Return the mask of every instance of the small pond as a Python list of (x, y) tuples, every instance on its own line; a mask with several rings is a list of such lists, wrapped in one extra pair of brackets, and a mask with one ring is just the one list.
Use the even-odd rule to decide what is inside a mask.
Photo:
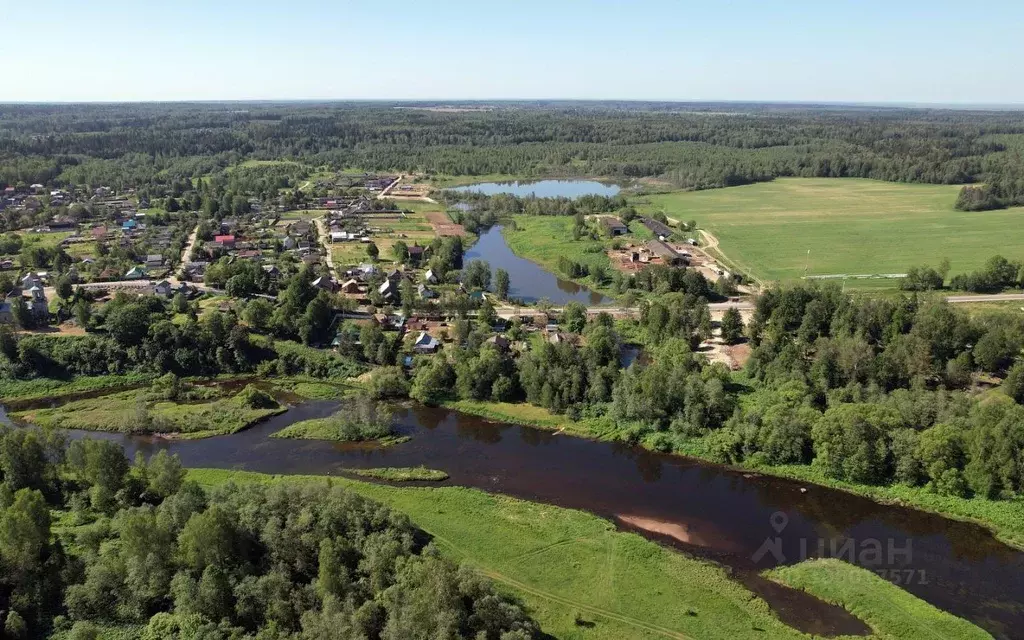
[(559, 197), (574, 199), (588, 195), (596, 195), (609, 197), (617, 195), (621, 189), (619, 185), (599, 182), (594, 180), (541, 180), (537, 181), (490, 182), (467, 185), (450, 189), (456, 192), (466, 192), (479, 193), (487, 195), (508, 194), (520, 197), (527, 197), (532, 196), (544, 198)]

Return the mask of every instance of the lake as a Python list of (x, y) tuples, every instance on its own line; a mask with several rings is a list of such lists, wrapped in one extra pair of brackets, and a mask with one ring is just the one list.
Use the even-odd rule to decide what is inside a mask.
[[(340, 404), (333, 401), (308, 401), (239, 433), (202, 440), (180, 440), (72, 431), (71, 436), (111, 439), (123, 445), (130, 459), (138, 450), (149, 456), (162, 448), (179, 455), (186, 466), (240, 469), (279, 474), (340, 474), (344, 468), (428, 466), (449, 473), (450, 483), (591, 512), (656, 541), (729, 566), (734, 577), (769, 602), (784, 621), (806, 632), (826, 634), (863, 632), (863, 625), (840, 609), (758, 577), (759, 572), (776, 565), (797, 562), (806, 555), (837, 555), (830, 550), (850, 544), (856, 563), (876, 571), (913, 571), (913, 580), (902, 587), (938, 607), (976, 623), (1000, 638), (1019, 637), (1024, 620), (1024, 554), (997, 541), (986, 528), (903, 507), (883, 505), (841, 491), (731, 469), (617, 443), (591, 441), (524, 426), (496, 423), (448, 410), (414, 405), (398, 413), (399, 430), (413, 440), (385, 449), (343, 443), (268, 438), (272, 433), (296, 421), (330, 415)], [(865, 552), (875, 540), (882, 546), (879, 558)]]
[(559, 197), (574, 199), (587, 195), (595, 195), (611, 197), (618, 194), (621, 189), (620, 185), (604, 183), (592, 180), (541, 180), (537, 181), (492, 182), (473, 184), (452, 188), (450, 191), (479, 193), (487, 195), (509, 194), (521, 197), (535, 196), (544, 198)]
[(577, 301), (589, 306), (613, 303), (612, 299), (586, 288), (571, 281), (562, 279), (532, 262), (515, 254), (506, 243), (500, 226), (494, 226), (480, 234), (478, 241), (464, 254), (464, 264), (475, 258), (489, 262), (492, 272), (500, 267), (508, 272), (510, 281), (509, 296), (531, 304), (545, 297), (552, 303), (559, 306), (572, 301)]

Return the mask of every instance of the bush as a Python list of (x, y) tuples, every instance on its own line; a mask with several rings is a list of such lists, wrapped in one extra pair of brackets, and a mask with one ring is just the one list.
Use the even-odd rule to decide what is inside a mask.
[(250, 384), (238, 394), (237, 399), (244, 405), (253, 409), (269, 409), (278, 407), (279, 403), (268, 393), (260, 389), (254, 385)]

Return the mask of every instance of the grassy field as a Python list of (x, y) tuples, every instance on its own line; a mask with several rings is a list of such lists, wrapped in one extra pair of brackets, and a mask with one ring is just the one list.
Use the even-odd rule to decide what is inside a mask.
[[(610, 522), (583, 512), (528, 502), (459, 487), (432, 488), (383, 486), (344, 479), (331, 479), (367, 497), (379, 500), (406, 514), (433, 537), (434, 543), (449, 557), (468, 564), (523, 600), (546, 633), (564, 640), (610, 640), (660, 638), (689, 639), (806, 638), (777, 620), (763, 601), (729, 578), (723, 568), (679, 554), (634, 534), (618, 532)], [(852, 601), (836, 600), (869, 616), (882, 638), (933, 638), (923, 626), (920, 635), (895, 635), (900, 629), (915, 628), (917, 622), (886, 614), (887, 600), (870, 591), (864, 594), (851, 592)], [(229, 481), (278, 482), (281, 477), (217, 470), (192, 470), (189, 477), (207, 486)], [(850, 566), (851, 575), (866, 582), (865, 571)], [(970, 629), (971, 625), (957, 620), (957, 629)], [(327, 482), (324, 478), (306, 478), (302, 481)], [(879, 592), (888, 594), (887, 585), (879, 585)], [(905, 593), (911, 604), (917, 599)]]
[[(677, 192), (639, 197), (640, 211), (662, 211), (675, 220), (693, 220), (718, 238), (722, 252), (734, 266), (765, 280), (793, 280), (804, 276), (805, 266), (809, 275), (903, 273), (912, 265), (937, 264), (948, 256), (954, 274), (978, 268), (991, 256), (999, 252), (1010, 258), (1019, 258), (1019, 248), (1024, 240), (1024, 227), (1020, 224), (1022, 209), (968, 213), (953, 210), (959, 187), (948, 185), (898, 184), (860, 179), (809, 179), (787, 178), (768, 183), (695, 192)], [(872, 282), (849, 280), (847, 286), (872, 286)], [(897, 286), (896, 280), (882, 281), (881, 286)]]
[(992, 637), (971, 623), (936, 608), (872, 573), (835, 559), (817, 559), (770, 571), (765, 575), (776, 581), (812, 594), (824, 600), (843, 606), (870, 626), (877, 636), (894, 640), (910, 640), (920, 638), (967, 639), (983, 639)]
[(0, 402), (36, 400), (45, 398), (52, 399), (82, 393), (104, 390), (114, 390), (118, 388), (149, 384), (157, 377), (150, 374), (130, 374), (128, 375), (79, 376), (69, 380), (46, 378), (38, 378), (26, 380), (4, 380), (0, 398)]

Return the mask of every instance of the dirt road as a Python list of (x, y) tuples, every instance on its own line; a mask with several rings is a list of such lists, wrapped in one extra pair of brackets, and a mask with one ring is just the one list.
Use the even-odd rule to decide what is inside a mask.
[(189, 261), (197, 239), (199, 226), (198, 223), (189, 236), (180, 258), (179, 271), (178, 269), (179, 276), (184, 277), (184, 267)]
[(323, 218), (317, 217), (315, 221), (318, 231), (318, 235), (320, 242), (326, 253), (325, 260), (330, 270), (332, 277), (337, 278), (338, 274), (335, 268), (331, 249), (331, 245), (329, 241), (329, 231)]

